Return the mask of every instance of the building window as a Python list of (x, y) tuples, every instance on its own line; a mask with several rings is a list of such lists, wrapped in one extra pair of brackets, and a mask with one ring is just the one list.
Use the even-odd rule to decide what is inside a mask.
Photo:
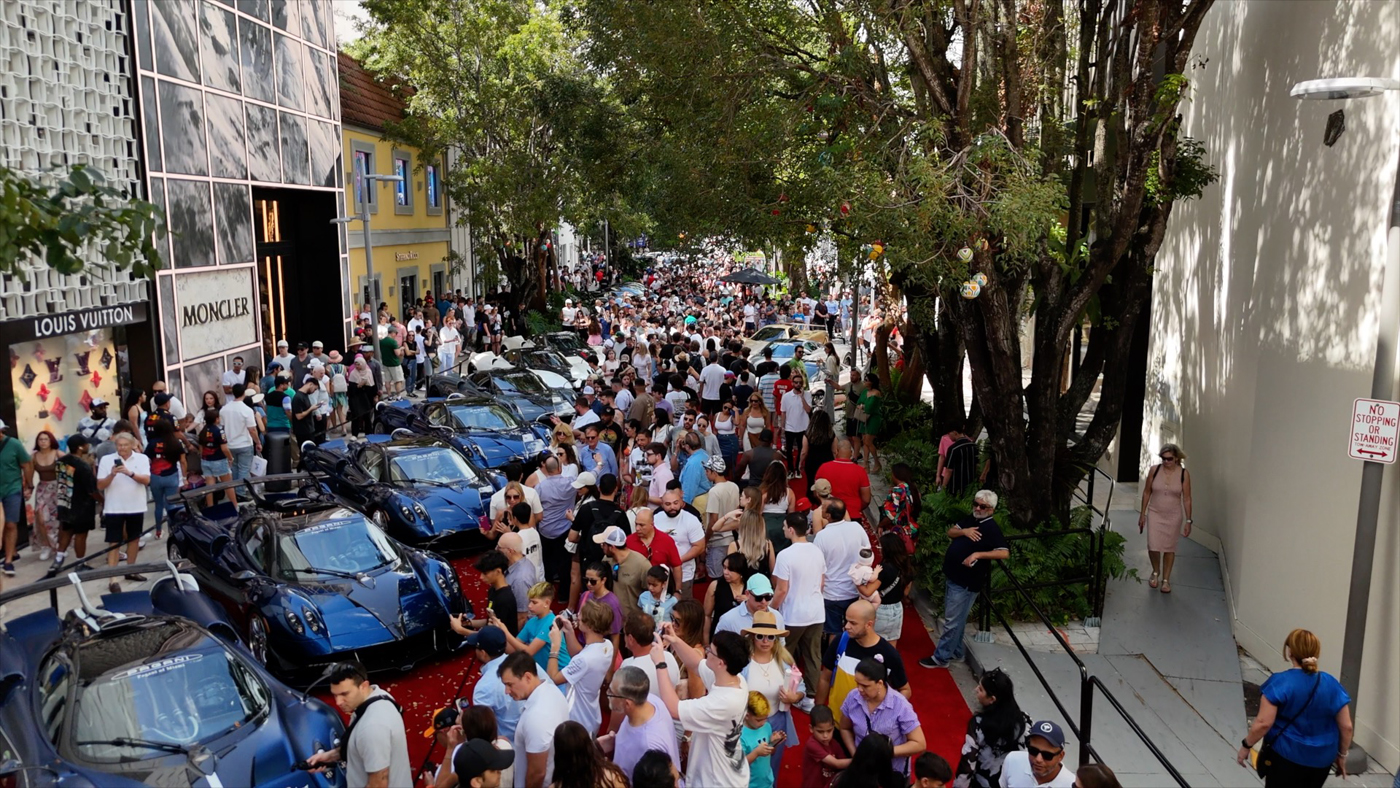
[(412, 154), (407, 151), (396, 149), (392, 152), (393, 162), (393, 174), (402, 178), (394, 184), (395, 194), (395, 214), (411, 215), (413, 211), (413, 167)]
[(425, 166), (425, 187), (427, 208), (431, 211), (440, 211), (441, 207), (441, 196), (437, 165), (429, 164)]
[[(365, 195), (366, 184), (365, 175), (376, 171), (376, 159), (373, 146), (362, 143), (352, 141), (353, 171), (353, 196), (354, 204), (350, 207), (351, 213), (358, 213), (362, 201)], [(378, 203), (375, 185), (371, 182), (368, 187), (367, 195), (371, 212), (377, 212)]]

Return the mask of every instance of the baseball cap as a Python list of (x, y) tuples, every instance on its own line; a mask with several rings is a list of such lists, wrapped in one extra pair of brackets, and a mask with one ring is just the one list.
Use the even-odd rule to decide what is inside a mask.
[(748, 591), (756, 595), (774, 594), (774, 590), (770, 580), (767, 576), (761, 573), (756, 573), (751, 576), (747, 582), (746, 587)]
[(707, 470), (722, 474), (726, 471), (726, 463), (722, 456), (717, 455), (707, 459), (702, 466)]
[(506, 646), (506, 636), (502, 630), (493, 626), (485, 626), (473, 634), (465, 638), (464, 645), (469, 648), (478, 648), (493, 656), (504, 653)]
[(7, 427), (6, 423), (1, 418), (0, 420), (0, 430), (6, 429)]
[(573, 489), (582, 489), (586, 487), (594, 486), (598, 483), (595, 474), (586, 471), (579, 474), (576, 479), (572, 482)]
[(593, 536), (594, 542), (600, 544), (606, 544), (618, 547), (626, 545), (626, 534), (617, 526), (610, 526), (602, 532)]
[(324, 348), (323, 341), (317, 340), (312, 343), (312, 348)]
[(832, 491), (832, 487), (831, 483), (828, 479), (822, 478), (815, 481), (811, 486), (811, 491), (818, 496), (823, 497), (827, 497), (831, 495)]
[(596, 393), (594, 388), (591, 386), (585, 386), (581, 392), (585, 395), (593, 395)]
[(472, 739), (459, 746), (453, 757), (453, 770), (457, 777), (459, 785), (470, 785), (472, 780), (488, 771), (500, 771), (514, 764), (515, 755), (513, 750), (499, 750), (492, 744), (483, 739)]
[(109, 405), (108, 401), (100, 397), (92, 399), (90, 403), (90, 408), (95, 408)]
[(1030, 731), (1030, 736), (1037, 736), (1044, 739), (1056, 748), (1064, 748), (1065, 738), (1061, 727), (1053, 721), (1043, 720), (1033, 724)]
[(433, 715), (431, 725), (423, 733), (424, 738), (431, 738), (438, 732), (456, 725), (459, 718), (459, 711), (455, 703), (453, 704), (436, 710)]
[(289, 342), (285, 339), (277, 341), (277, 348), (284, 348), (289, 346)]
[(173, 398), (168, 393), (162, 392), (155, 395), (153, 399), (154, 404), (158, 406), (168, 403)]

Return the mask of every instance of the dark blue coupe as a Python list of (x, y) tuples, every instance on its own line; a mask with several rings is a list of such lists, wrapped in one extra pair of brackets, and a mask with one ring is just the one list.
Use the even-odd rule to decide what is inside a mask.
[(423, 402), (407, 400), (380, 403), (376, 415), (380, 429), (388, 433), (402, 428), (417, 434), (435, 436), (450, 442), (473, 458), (476, 464), (497, 470), (512, 460), (521, 461), (530, 473), (548, 454), (549, 428), (537, 422), (526, 422), (512, 407), (489, 398), (454, 394), (444, 398), (431, 398)]

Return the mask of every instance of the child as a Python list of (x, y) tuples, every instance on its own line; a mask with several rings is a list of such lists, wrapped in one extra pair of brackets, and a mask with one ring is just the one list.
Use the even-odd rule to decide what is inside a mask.
[(947, 761), (935, 753), (926, 751), (915, 759), (913, 768), (915, 779), (914, 788), (944, 788), (953, 781), (954, 775)]
[(859, 550), (857, 561), (848, 569), (848, 575), (860, 591), (860, 597), (866, 601), (878, 607), (881, 600), (878, 590), (865, 591), (865, 587), (878, 577), (878, 568), (873, 566), (874, 553), (870, 548)]
[(745, 718), (745, 726), (741, 733), (741, 744), (749, 764), (750, 788), (773, 788), (775, 780), (770, 758), (777, 744), (785, 738), (785, 734), (781, 732), (775, 734), (768, 722), (771, 707), (763, 694), (756, 691), (750, 691)]
[(837, 774), (849, 766), (852, 760), (847, 757), (840, 740), (835, 736), (836, 724), (830, 707), (819, 705), (813, 707), (810, 716), (811, 736), (804, 747), (802, 788), (829, 788)]
[(667, 565), (659, 565), (651, 568), (646, 575), (647, 591), (642, 592), (637, 599), (638, 608), (643, 612), (652, 616), (658, 625), (671, 621), (671, 612), (678, 600), (674, 576)]
[(533, 522), (533, 513), (529, 503), (523, 502), (514, 505), (509, 511), (511, 525), (520, 536), (523, 544), (523, 556), (534, 565), (537, 579), (545, 577), (542, 557), (541, 538)]
[[(506, 653), (521, 651), (532, 655), (536, 663), (542, 668), (547, 667), (548, 657), (549, 634), (556, 619), (551, 607), (556, 595), (554, 586), (546, 581), (532, 585), (527, 593), (528, 601), (527, 606), (528, 618), (520, 628), (518, 636), (512, 635), (504, 626), (493, 620), (491, 624), (500, 628), (506, 633)], [(559, 666), (561, 670), (569, 664), (570, 656), (567, 649), (560, 649)]]

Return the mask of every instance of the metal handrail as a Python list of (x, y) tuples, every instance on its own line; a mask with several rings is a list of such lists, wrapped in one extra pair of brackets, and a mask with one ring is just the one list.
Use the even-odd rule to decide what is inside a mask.
[(1181, 788), (1191, 788), (1189, 784), (1150, 737), (1099, 678), (1090, 674), (1087, 667), (1048, 617), (1030, 597), (1025, 588), (1011, 572), (997, 562), (998, 567), (1036, 615), (1052, 634), (1061, 648), (1074, 662), (1080, 673), (1080, 715), (1077, 725), (1002, 613), (992, 606), (989, 591), (990, 583), (982, 590), (983, 603), (999, 621), (1081, 744), (1079, 759), (1081, 767), (1089, 762), (1090, 757), (1101, 763), (1107, 763), (1094, 748), (1091, 741), (1094, 686), (1098, 689)]
[[(71, 572), (32, 582), (0, 593), (0, 605), (7, 604), (21, 598), (40, 593), (49, 592), (52, 607), (57, 610), (56, 591), (72, 587)], [(112, 566), (94, 567), (76, 575), (81, 582), (117, 577), (135, 573), (161, 574), (170, 572), (170, 565), (166, 563), (147, 562), (136, 564), (120, 564)]]

